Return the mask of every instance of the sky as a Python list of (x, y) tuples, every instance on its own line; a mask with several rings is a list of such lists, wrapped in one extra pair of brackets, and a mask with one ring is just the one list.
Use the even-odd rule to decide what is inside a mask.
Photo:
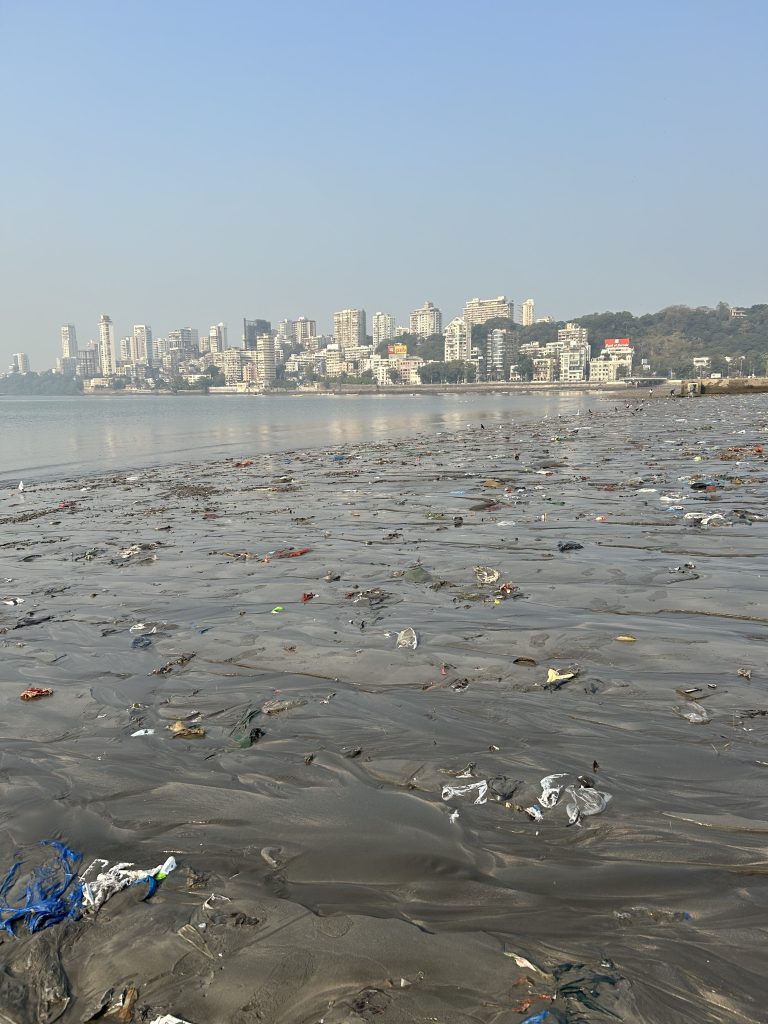
[(72, 321), (81, 345), (96, 337), (99, 314), (111, 315), (118, 339), (145, 322), (160, 336), (177, 327), (228, 322), (230, 341), (240, 337), (242, 317), (277, 320), (308, 316), (330, 333), (333, 310), (351, 307), (394, 313), (400, 323), (427, 299), (442, 308), (445, 323), (473, 296), (536, 300), (536, 312), (563, 319), (601, 310), (653, 311), (672, 304), (739, 306), (768, 301), (766, 142), (768, 4), (763, 0), (546, 0), (385, 0), (208, 0), (136, 0), (126, 5), (87, 0), (0, 0), (4, 145), (0, 169), (0, 288), (3, 332), (0, 366), (16, 351), (28, 351), (34, 369), (52, 365), (59, 352), (59, 326)]

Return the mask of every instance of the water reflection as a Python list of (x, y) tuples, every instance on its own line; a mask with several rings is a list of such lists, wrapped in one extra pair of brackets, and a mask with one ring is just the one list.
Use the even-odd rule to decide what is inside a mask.
[(0, 477), (49, 477), (64, 473), (114, 471), (139, 466), (208, 458), (406, 438), (420, 433), (461, 430), (467, 423), (496, 423), (561, 414), (576, 415), (599, 402), (598, 397), (576, 393), (538, 395), (465, 393), (440, 395), (313, 396), (256, 398), (246, 396), (19, 398), (0, 398)]

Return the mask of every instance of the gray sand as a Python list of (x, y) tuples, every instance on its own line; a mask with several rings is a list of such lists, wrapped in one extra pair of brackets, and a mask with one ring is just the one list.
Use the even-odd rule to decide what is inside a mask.
[[(246, 467), (232, 460), (31, 487), (1, 503), (0, 596), (25, 598), (19, 606), (0, 605), (3, 812), (0, 877), (41, 839), (59, 838), (84, 855), (154, 867), (172, 852), (180, 865), (147, 903), (139, 887), (117, 894), (94, 917), (4, 939), (0, 1019), (18, 1024), (89, 1019), (106, 989), (138, 988), (135, 1022), (170, 1012), (192, 1022), (309, 1024), (369, 1021), (510, 1024), (550, 1009), (543, 1021), (766, 1022), (764, 966), (768, 752), (765, 569), (768, 401), (762, 397), (604, 404), (598, 413), (391, 443), (257, 457)], [(569, 825), (566, 794), (535, 823), (524, 810), (540, 801), (540, 779), (557, 772), (580, 793), (578, 775), (612, 798), (603, 812)], [(252, 718), (266, 734), (250, 747), (238, 748), (229, 734), (242, 713), (271, 700), (298, 702), (285, 710)], [(475, 805), (474, 793), (441, 799), (441, 789), (505, 776), (512, 795)], [(178, 720), (205, 729), (202, 739), (175, 738), (166, 727)], [(574, 678), (546, 689), (549, 668), (579, 667)], [(53, 696), (24, 703), (18, 694), (28, 686), (52, 687)], [(395, 647), (398, 633), (411, 626), (418, 636), (417, 649)], [(477, 583), (476, 565), (500, 570), (497, 584)], [(190, 923), (200, 936), (199, 949), (177, 933)], [(711, 720), (692, 724), (684, 716), (700, 705)], [(307, 547), (303, 556), (278, 558), (270, 552)], [(48, 621), (18, 627), (30, 613)]]

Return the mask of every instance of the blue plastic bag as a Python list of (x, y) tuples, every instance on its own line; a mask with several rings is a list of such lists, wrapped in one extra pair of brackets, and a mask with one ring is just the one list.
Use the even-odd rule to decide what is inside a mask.
[(18, 877), (24, 861), (19, 860), (11, 867), (0, 885), (0, 927), (10, 935), (15, 935), (14, 926), (19, 923), (24, 924), (30, 932), (34, 933), (67, 919), (77, 920), (82, 914), (82, 885), (78, 879), (78, 869), (83, 855), (69, 848), (59, 841), (45, 840), (39, 845), (50, 847), (55, 853), (54, 858), (34, 868), (25, 888), (23, 905), (13, 907), (8, 901), (8, 896)]

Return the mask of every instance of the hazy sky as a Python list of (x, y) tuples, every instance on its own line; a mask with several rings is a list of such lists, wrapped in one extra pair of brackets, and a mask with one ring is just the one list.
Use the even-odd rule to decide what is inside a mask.
[(393, 312), (399, 321), (428, 298), (450, 319), (471, 296), (535, 297), (538, 312), (562, 318), (607, 308), (648, 312), (673, 303), (745, 305), (768, 300), (766, 145), (768, 3), (763, 0), (549, 0), (542, 2), (463, 0), (241, 0), (140, 0), (126, 4), (86, 0), (0, 0), (4, 139), (0, 239), (3, 339), (0, 366), (14, 350), (28, 351), (35, 369), (54, 362), (61, 322), (75, 322), (81, 344), (96, 336), (99, 313), (110, 313), (119, 339), (136, 323), (150, 323), (158, 336), (175, 327), (228, 321), (231, 338), (239, 338), (241, 317), (314, 317), (327, 332), (333, 310), (350, 306)]

